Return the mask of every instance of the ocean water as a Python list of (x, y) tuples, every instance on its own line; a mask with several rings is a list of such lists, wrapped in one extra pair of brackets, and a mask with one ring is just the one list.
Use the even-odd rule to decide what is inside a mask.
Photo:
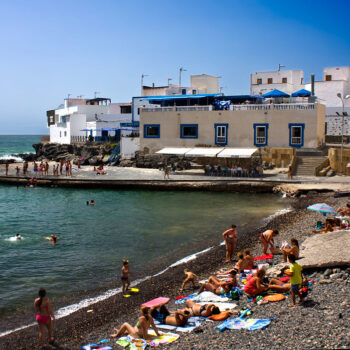
[(11, 154), (26, 153), (34, 153), (35, 151), (32, 145), (41, 141), (42, 135), (0, 135), (0, 159), (8, 159)]
[[(39, 288), (44, 287), (48, 290), (50, 297), (63, 298), (82, 291), (87, 295), (94, 290), (103, 290), (104, 286), (119, 286), (121, 262), (123, 258), (129, 259), (132, 271), (139, 276), (147, 276), (153, 264), (161, 262), (163, 268), (190, 254), (206, 248), (213, 242), (220, 243), (221, 233), (233, 223), (237, 224), (239, 229), (258, 223), (264, 218), (288, 206), (286, 202), (276, 195), (194, 192), (118, 191), (111, 190), (48, 188), (29, 188), (10, 186), (0, 186), (0, 317), (6, 316), (27, 307), (31, 306)], [(44, 238), (54, 233), (60, 237), (58, 243), (54, 245)], [(95, 199), (96, 206), (87, 206), (85, 201)], [(17, 232), (24, 238), (20, 241), (12, 240)]]

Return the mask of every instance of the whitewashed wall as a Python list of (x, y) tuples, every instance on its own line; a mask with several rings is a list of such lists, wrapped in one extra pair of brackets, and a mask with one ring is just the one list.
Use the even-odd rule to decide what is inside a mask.
[(135, 138), (129, 137), (122, 137), (121, 140), (120, 144), (121, 150), (121, 155), (122, 159), (129, 159), (134, 157), (135, 156), (135, 152), (140, 150), (140, 138), (138, 137), (133, 137)]

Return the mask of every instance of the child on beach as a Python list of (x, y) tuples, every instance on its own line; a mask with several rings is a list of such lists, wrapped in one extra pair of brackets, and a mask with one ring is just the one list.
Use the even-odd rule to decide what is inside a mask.
[(241, 252), (240, 251), (237, 255), (239, 259), (234, 268), (239, 272), (237, 273), (241, 273), (245, 268), (245, 263), (244, 254)]
[(283, 258), (283, 262), (287, 262), (287, 256), (292, 255), (294, 255), (297, 260), (299, 256), (299, 244), (297, 240), (293, 238), (291, 240), (291, 248), (282, 248)]
[(122, 292), (123, 294), (127, 291), (130, 285), (129, 276), (130, 271), (129, 270), (129, 264), (128, 260), (124, 259), (123, 260), (123, 266), (121, 270)]
[(255, 266), (254, 261), (254, 257), (251, 255), (250, 250), (251, 249), (247, 248), (243, 250), (245, 255), (244, 259), (245, 261), (245, 269), (251, 270), (254, 269)]
[(185, 270), (184, 268), (184, 273), (186, 276), (185, 280), (184, 280), (180, 289), (180, 293), (181, 292), (183, 291), (186, 284), (191, 282), (193, 287), (195, 287), (195, 282), (196, 280), (199, 281), (199, 277), (197, 275), (190, 271), (186, 268)]
[(292, 302), (291, 306), (295, 307), (295, 297), (296, 293), (299, 297), (301, 302), (304, 301), (300, 293), (299, 289), (302, 283), (302, 266), (296, 262), (296, 257), (292, 254), (288, 256), (289, 261), (291, 264), (289, 271), (285, 271), (286, 275), (290, 276), (291, 292), (292, 298)]

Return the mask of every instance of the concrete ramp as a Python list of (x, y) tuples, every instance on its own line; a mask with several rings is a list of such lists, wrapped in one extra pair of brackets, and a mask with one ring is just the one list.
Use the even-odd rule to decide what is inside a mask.
[(350, 231), (343, 230), (322, 234), (315, 234), (306, 239), (301, 245), (301, 249), (300, 256), (304, 258), (297, 261), (305, 268), (331, 267), (344, 266), (350, 266)]

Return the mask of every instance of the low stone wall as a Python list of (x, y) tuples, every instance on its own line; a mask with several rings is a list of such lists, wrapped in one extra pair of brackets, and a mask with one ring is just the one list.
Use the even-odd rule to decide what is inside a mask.
[(337, 173), (341, 173), (346, 175), (350, 175), (350, 167), (347, 167), (347, 164), (350, 163), (350, 150), (348, 149), (343, 149), (343, 160), (341, 163), (341, 149), (339, 148), (330, 148), (328, 151), (328, 156), (331, 168), (337, 172)]
[(297, 151), (293, 148), (284, 148), (266, 147), (262, 147), (261, 151), (262, 159), (265, 162), (271, 163), (275, 165), (277, 167), (286, 168), (291, 162), (296, 152)]

